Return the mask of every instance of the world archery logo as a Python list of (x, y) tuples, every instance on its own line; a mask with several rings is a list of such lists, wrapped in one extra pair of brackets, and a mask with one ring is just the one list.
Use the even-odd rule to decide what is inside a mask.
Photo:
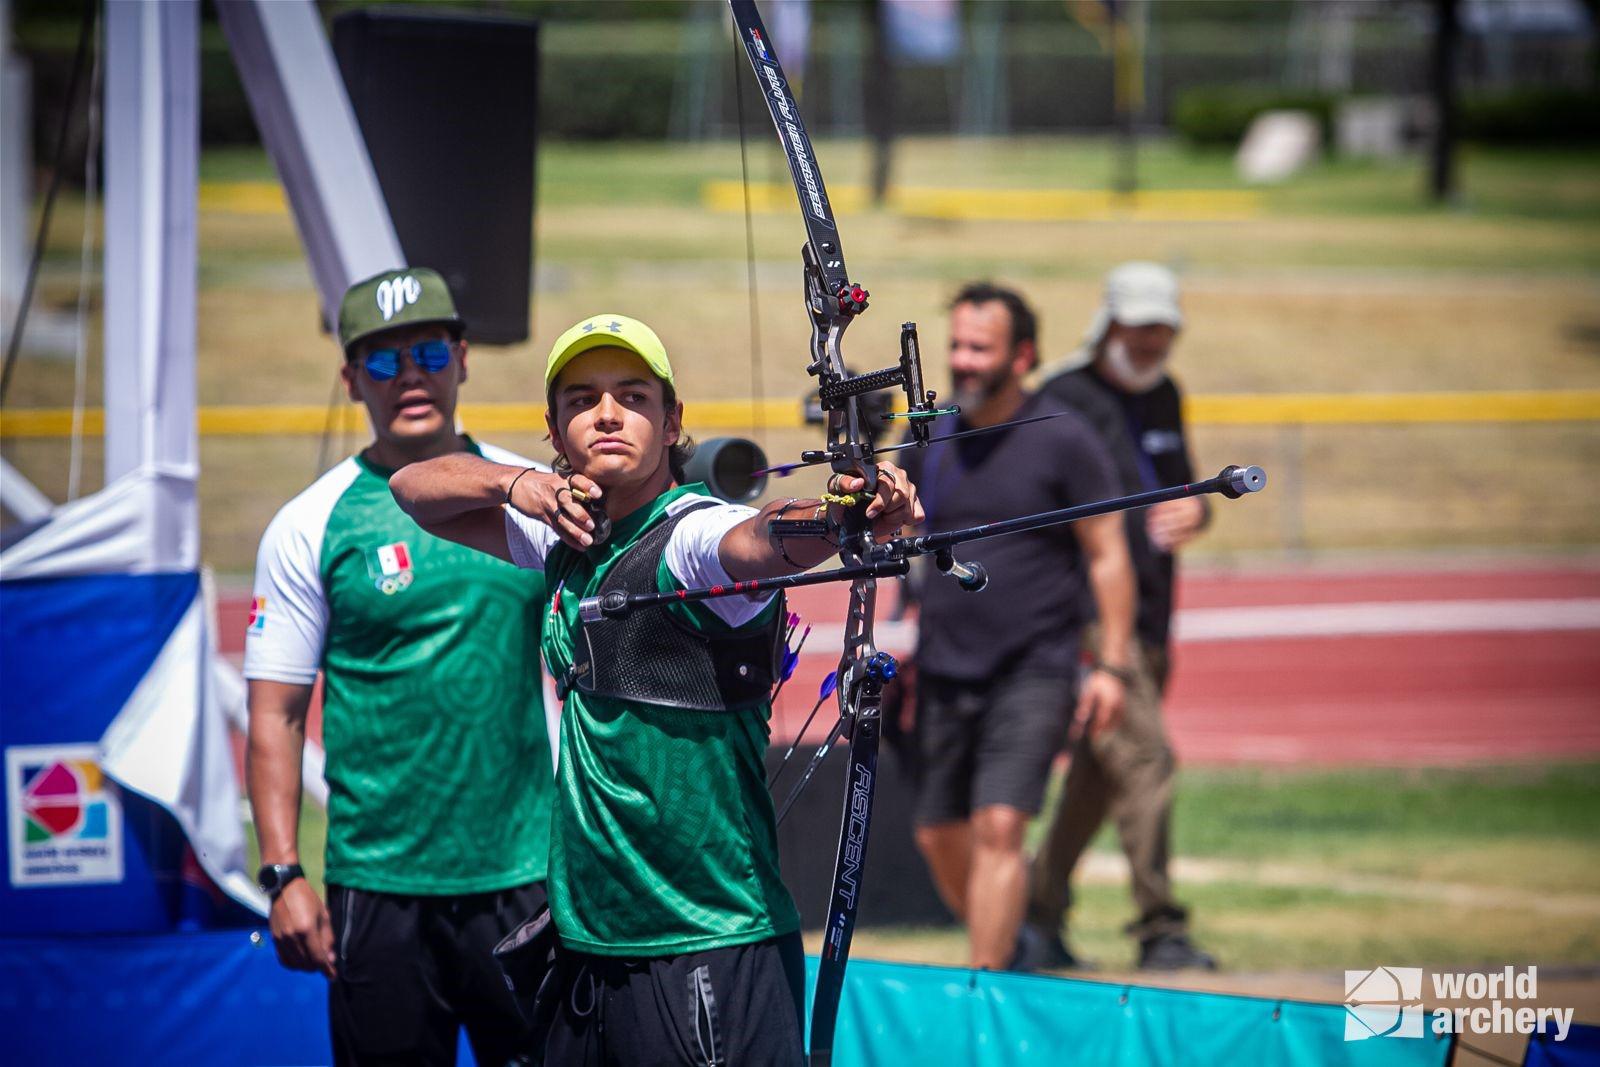
[(386, 596), (395, 594), (409, 588), (413, 581), (413, 572), (411, 556), (407, 543), (397, 542), (372, 549), (367, 555), (367, 568), (376, 588)]
[(16, 886), (107, 883), (123, 880), (121, 805), (114, 789), (106, 780), (98, 762), (98, 748), (91, 744), (9, 747), (6, 752), (7, 804), (10, 846), (10, 881)]
[(1367, 970), (1345, 970), (1345, 1041), (1352, 1041), (1378, 1037), (1420, 1038), (1425, 1036), (1421, 994), (1422, 969), (1380, 966)]

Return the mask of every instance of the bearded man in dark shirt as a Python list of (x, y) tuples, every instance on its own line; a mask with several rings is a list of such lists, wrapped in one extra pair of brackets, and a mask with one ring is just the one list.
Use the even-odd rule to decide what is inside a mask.
[[(1178, 551), (1201, 532), (1210, 519), (1204, 498), (1189, 497), (1126, 513), (1126, 531), (1138, 583), (1137, 639), (1131, 650), (1125, 716), (1119, 730), (1085, 738), (1076, 751), (1052, 821), (1031, 872), (1027, 919), (1019, 939), (1018, 964), (1025, 969), (1080, 967), (1060, 933), (1071, 899), (1070, 883), (1075, 864), (1108, 814), (1113, 819), (1129, 866), (1137, 917), (1127, 929), (1140, 943), (1139, 966), (1148, 970), (1215, 969), (1215, 960), (1189, 942), (1187, 911), (1174, 900), (1167, 870), (1175, 762), (1162, 719), (1161, 704), (1169, 673), (1169, 635)], [(1130, 261), (1108, 274), (1103, 303), (1080, 351), (1055, 373), (1047, 373), (1041, 392), (1077, 410), (1093, 426), (1117, 463), (1119, 493), (1133, 493), (1189, 483), (1195, 480), (1184, 431), (1180, 390), (1166, 370), (1182, 321), (1176, 277), (1159, 264)]]
[[(986, 591), (974, 597), (937, 575), (923, 591), (916, 662), (919, 676), (915, 736), (919, 778), (916, 805), (916, 839), (946, 905), (968, 925), (972, 967), (1001, 970), (1011, 965), (1023, 914), (1028, 874), (1022, 841), (1027, 823), (1040, 809), (1051, 764), (1067, 739), (1074, 708), (1082, 728), (1097, 734), (1115, 730), (1129, 676), (1134, 584), (1121, 517), (1108, 515), (986, 542), (974, 553), (990, 575)], [(1058, 412), (1061, 417), (910, 451), (905, 468), (923, 490), (928, 528), (934, 532), (1100, 500), (1115, 495), (1116, 476), (1110, 457), (1090, 427), (1057, 400), (1024, 390), (1023, 379), (1036, 366), (1036, 316), (1016, 292), (976, 283), (962, 290), (951, 307), (951, 368), (960, 418), (946, 416), (935, 435)], [(1079, 685), (1080, 633), (1096, 609), (1101, 622), (1100, 665)]]

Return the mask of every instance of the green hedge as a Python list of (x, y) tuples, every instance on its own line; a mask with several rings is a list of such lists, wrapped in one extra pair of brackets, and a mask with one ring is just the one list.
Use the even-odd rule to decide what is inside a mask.
[[(1589, 144), (1600, 142), (1600, 91), (1540, 88), (1464, 95), (1459, 101), (1458, 126), (1461, 139), (1490, 144), (1520, 145), (1543, 144)], [(1173, 109), (1173, 129), (1190, 144), (1207, 147), (1232, 147), (1237, 145), (1256, 116), (1266, 111), (1284, 109), (1310, 111), (1322, 125), (1325, 144), (1334, 145), (1332, 122), (1340, 99), (1328, 94), (1285, 92), (1267, 87), (1208, 86), (1185, 91), (1178, 96)]]
[(1460, 134), (1465, 139), (1484, 143), (1513, 145), (1595, 143), (1600, 142), (1600, 90), (1580, 91), (1553, 89), (1528, 89), (1491, 95), (1469, 95), (1462, 99), (1458, 115)]
[(1173, 106), (1172, 123), (1174, 131), (1188, 143), (1201, 147), (1234, 147), (1241, 141), (1251, 122), (1262, 113), (1274, 110), (1297, 110), (1311, 112), (1322, 126), (1324, 144), (1332, 144), (1332, 119), (1337, 99), (1331, 95), (1308, 92), (1294, 93), (1270, 87), (1233, 86), (1208, 86), (1187, 90), (1179, 94)]

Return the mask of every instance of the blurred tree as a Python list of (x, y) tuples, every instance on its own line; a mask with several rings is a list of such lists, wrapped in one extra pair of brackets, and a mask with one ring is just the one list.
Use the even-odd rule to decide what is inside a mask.
[(1430, 195), (1436, 203), (1448, 202), (1455, 197), (1455, 173), (1454, 162), (1457, 120), (1456, 107), (1456, 72), (1460, 33), (1458, 0), (1435, 0), (1436, 17), (1431, 68), (1431, 89), (1435, 112), (1435, 128), (1430, 170)]

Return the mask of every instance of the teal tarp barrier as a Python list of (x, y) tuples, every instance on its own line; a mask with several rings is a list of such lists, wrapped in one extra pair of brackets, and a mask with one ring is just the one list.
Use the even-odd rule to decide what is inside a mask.
[[(1450, 1039), (1430, 1034), (1420, 1039), (1388, 1037), (1346, 1042), (1343, 1005), (1202, 993), (1072, 979), (854, 960), (848, 966), (835, 1045), (835, 1061), (842, 1066), (911, 1063), (924, 1067), (1007, 1067), (1020, 1064), (1084, 1064), (1096, 1067), (1154, 1067), (1158, 1065), (1250, 1064), (1254, 1067), (1301, 1065), (1348, 1065), (1352, 1067), (1443, 1067), (1450, 1055)], [(817, 960), (808, 957), (808, 978), (814, 983)]]
[[(1030, 1065), (1105, 1067), (1339, 1065), (1354, 1067), (1442, 1067), (1450, 1053), (1448, 1039), (1386, 1037), (1346, 1043), (1343, 1006), (1196, 993), (1069, 979), (1026, 976), (856, 960), (849, 963), (836, 1043), (837, 1067), (914, 1064), (920, 1067)], [(0, 1064), (138, 1064), (142, 1067), (309, 1065), (330, 1063), (324, 979), (281, 969), (268, 940), (253, 944), (247, 931), (140, 936), (0, 938)], [(807, 961), (814, 982), (816, 960)]]

